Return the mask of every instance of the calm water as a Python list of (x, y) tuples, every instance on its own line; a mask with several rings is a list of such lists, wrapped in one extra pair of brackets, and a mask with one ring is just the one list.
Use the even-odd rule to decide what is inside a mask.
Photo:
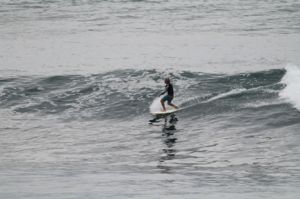
[[(300, 197), (300, 135), (300, 67), (300, 2), (291, 0), (282, 1), (234, 0), (207, 1), (203, 0), (135, 1), (59, 0), (1, 0), (0, 6), (0, 198), (10, 199), (25, 198), (210, 198), (281, 198), (295, 199)], [(174, 103), (183, 108), (177, 115), (178, 119), (174, 130), (169, 130), (163, 120), (150, 126), (147, 121), (152, 118), (148, 107), (164, 88), (163, 79), (166, 75), (172, 78), (175, 91)]]

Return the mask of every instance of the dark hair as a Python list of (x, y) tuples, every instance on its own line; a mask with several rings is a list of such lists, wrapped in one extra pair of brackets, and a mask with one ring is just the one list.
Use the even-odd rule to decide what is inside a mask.
[(168, 84), (170, 83), (170, 79), (169, 78), (165, 78), (165, 83), (169, 83)]

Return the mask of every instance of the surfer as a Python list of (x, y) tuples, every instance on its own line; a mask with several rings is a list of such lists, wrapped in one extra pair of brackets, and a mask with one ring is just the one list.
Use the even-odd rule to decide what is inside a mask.
[(162, 95), (166, 93), (168, 94), (164, 96), (161, 100), (162, 101), (160, 101), (163, 108), (163, 111), (166, 111), (165, 104), (164, 104), (166, 100), (168, 103), (168, 105), (174, 107), (176, 109), (177, 109), (179, 108), (175, 105), (171, 103), (174, 97), (173, 85), (171, 83), (169, 78), (166, 78), (164, 81), (166, 85), (165, 86), (165, 91), (159, 95)]

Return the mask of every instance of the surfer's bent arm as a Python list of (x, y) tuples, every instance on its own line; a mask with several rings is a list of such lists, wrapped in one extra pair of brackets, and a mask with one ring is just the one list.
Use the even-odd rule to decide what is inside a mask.
[(163, 91), (160, 95), (160, 96), (166, 93), (168, 91)]
[(167, 86), (164, 91), (160, 94), (160, 96), (166, 93), (168, 89), (167, 90)]

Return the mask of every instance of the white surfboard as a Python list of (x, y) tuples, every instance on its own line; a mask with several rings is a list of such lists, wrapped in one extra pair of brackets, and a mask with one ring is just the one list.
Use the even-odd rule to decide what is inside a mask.
[(182, 109), (167, 109), (166, 111), (161, 111), (151, 113), (154, 115), (166, 115), (177, 112), (178, 111)]

